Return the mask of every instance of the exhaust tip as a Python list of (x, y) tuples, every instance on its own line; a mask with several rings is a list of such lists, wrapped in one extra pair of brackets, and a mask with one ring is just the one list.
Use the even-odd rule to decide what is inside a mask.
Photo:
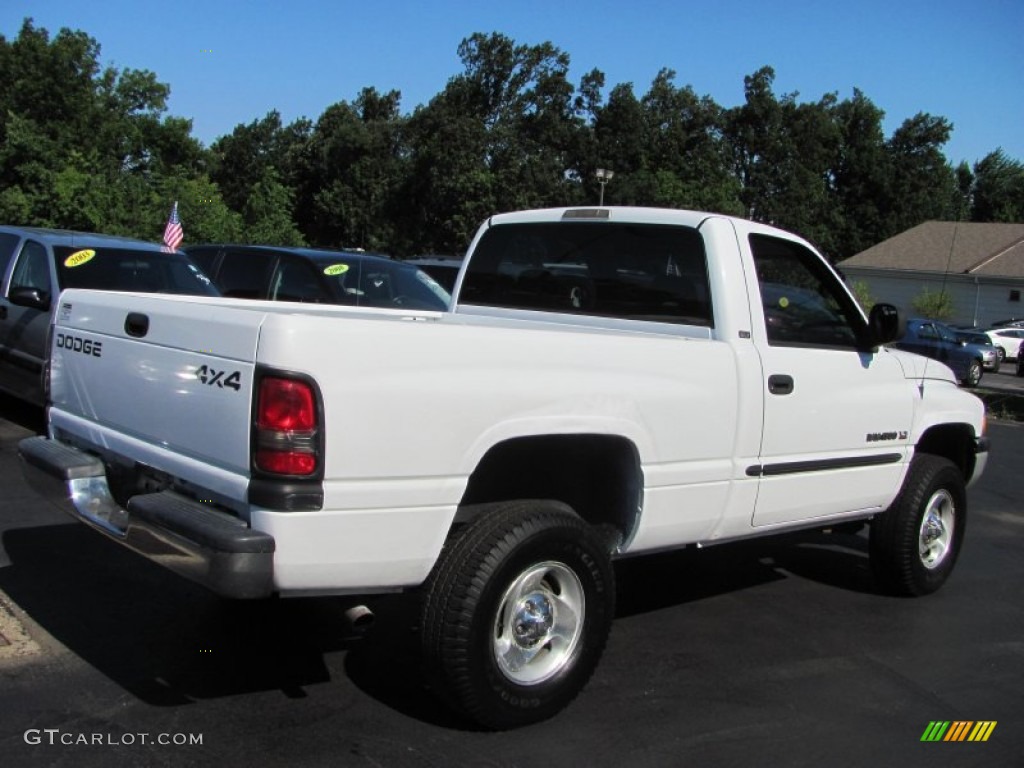
[(375, 622), (375, 615), (366, 605), (357, 605), (349, 608), (344, 612), (345, 619), (353, 630), (360, 632), (366, 632)]

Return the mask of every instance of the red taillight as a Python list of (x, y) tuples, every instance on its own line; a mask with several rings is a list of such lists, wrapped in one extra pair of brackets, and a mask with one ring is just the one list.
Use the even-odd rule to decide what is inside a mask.
[(313, 431), (316, 427), (316, 417), (315, 398), (311, 386), (303, 382), (287, 379), (267, 377), (262, 380), (259, 393), (257, 428), (284, 432), (295, 431)]
[(256, 468), (266, 473), (295, 476), (308, 476), (317, 472), (319, 464), (318, 447), (318, 421), (317, 400), (313, 387), (304, 381), (275, 377), (266, 377), (260, 382), (256, 418), (256, 442), (253, 459)]
[(315, 454), (306, 452), (277, 450), (273, 449), (259, 449), (256, 454), (255, 460), (258, 467), (265, 472), (284, 475), (309, 475), (315, 473), (317, 464)]

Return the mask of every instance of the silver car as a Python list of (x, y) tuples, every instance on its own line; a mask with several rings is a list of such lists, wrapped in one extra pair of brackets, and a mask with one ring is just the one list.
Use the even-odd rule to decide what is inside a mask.
[(968, 344), (972, 344), (981, 347), (983, 368), (987, 371), (998, 372), (1002, 363), (1003, 357), (999, 354), (999, 350), (985, 332), (974, 330), (953, 328), (957, 340)]
[(104, 235), (60, 230), (0, 225), (0, 391), (41, 406), (45, 399), (43, 377), (47, 356), (47, 334), (60, 291), (69, 287), (141, 292), (159, 292), (219, 296), (207, 277), (182, 253), (154, 243)]

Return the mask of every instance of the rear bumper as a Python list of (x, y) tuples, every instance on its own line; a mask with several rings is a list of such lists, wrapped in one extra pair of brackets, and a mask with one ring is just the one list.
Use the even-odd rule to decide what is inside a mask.
[(273, 573), (275, 541), (271, 535), (252, 529), (242, 521), (212, 507), (169, 491), (133, 496), (124, 510), (117, 504), (110, 492), (103, 463), (98, 458), (58, 441), (38, 436), (21, 440), (18, 448), (25, 476), (36, 491), (59, 505), (73, 516), (147, 558), (207, 587), (216, 593), (229, 598), (260, 598), (274, 594)]

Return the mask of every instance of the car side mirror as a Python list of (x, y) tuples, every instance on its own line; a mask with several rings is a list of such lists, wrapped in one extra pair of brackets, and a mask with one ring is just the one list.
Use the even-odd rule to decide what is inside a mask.
[(877, 303), (872, 308), (869, 314), (868, 322), (872, 346), (882, 345), (901, 338), (905, 330), (905, 323), (898, 310), (894, 305), (883, 303)]
[(49, 310), (51, 305), (50, 297), (49, 293), (40, 290), (36, 288), (21, 287), (11, 289), (7, 297), (12, 304), (45, 312)]

